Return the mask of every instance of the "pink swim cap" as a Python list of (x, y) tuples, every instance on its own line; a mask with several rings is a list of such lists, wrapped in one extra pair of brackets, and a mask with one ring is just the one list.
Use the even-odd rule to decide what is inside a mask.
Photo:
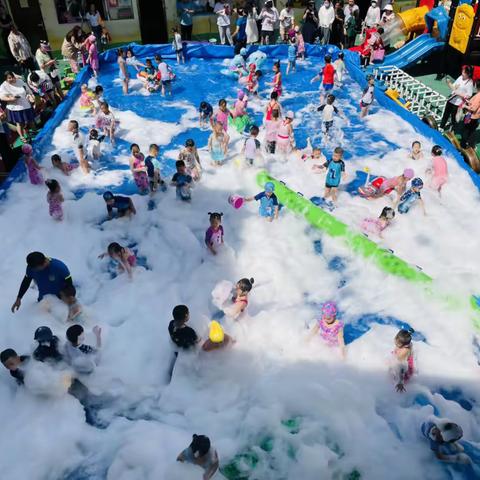
[(242, 90), (239, 90), (237, 94), (237, 98), (240, 100), (242, 100), (244, 98), (245, 94)]
[(403, 176), (408, 179), (412, 179), (414, 176), (414, 170), (410, 168), (404, 169)]
[(337, 312), (337, 308), (335, 303), (331, 301), (328, 301), (323, 304), (321, 312), (322, 314), (322, 318), (332, 318), (336, 316)]
[(93, 34), (89, 36), (88, 39), (90, 43), (92, 43), (96, 42), (96, 39), (95, 34), (94, 36)]
[(33, 151), (33, 149), (31, 145), (29, 144), (24, 144), (21, 148), (22, 153), (27, 154), (31, 154)]

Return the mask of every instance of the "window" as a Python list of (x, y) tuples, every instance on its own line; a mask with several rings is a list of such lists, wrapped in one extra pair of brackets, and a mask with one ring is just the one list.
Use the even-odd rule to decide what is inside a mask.
[[(116, 20), (133, 19), (134, 17), (132, 4), (132, 0), (103, 0), (104, 4), (104, 9), (106, 13), (105, 20)], [(159, 0), (150, 0), (153, 1), (161, 1)]]
[(105, 18), (103, 6), (101, 1), (83, 0), (55, 0), (55, 4), (57, 15), (58, 23), (62, 24), (75, 23), (83, 23), (86, 14), (89, 10), (91, 4), (94, 4), (96, 8), (99, 12), (102, 18)]

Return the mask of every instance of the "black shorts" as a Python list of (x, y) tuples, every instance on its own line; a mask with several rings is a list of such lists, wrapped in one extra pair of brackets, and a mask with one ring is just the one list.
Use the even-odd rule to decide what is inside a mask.
[(48, 74), (48, 75), (52, 82), (54, 86), (60, 86), (61, 84), (60, 78), (59, 76), (55, 76), (55, 77), (50, 74)]
[(76, 290), (74, 286), (72, 285), (66, 285), (57, 295), (57, 297), (61, 299), (63, 297), (61, 296), (68, 297), (75, 297), (76, 295)]
[(334, 185), (327, 183), (326, 182), (325, 187), (330, 189), (333, 188), (338, 188), (339, 186), (339, 184)]
[(116, 216), (118, 217), (122, 217), (126, 215), (130, 210), (130, 208), (125, 208), (127, 209), (117, 209), (117, 213)]
[(268, 38), (269, 40), (269, 42), (274, 40), (274, 31), (266, 31), (262, 30), (261, 33), (261, 37), (264, 39)]
[(276, 147), (276, 141), (267, 141), (266, 144), (266, 149), (268, 153), (273, 154), (275, 153)]

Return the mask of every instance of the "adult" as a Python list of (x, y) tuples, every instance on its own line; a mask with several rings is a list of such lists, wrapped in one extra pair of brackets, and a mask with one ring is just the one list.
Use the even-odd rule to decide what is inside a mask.
[(34, 112), (32, 106), (34, 102), (34, 97), (32, 92), (26, 83), (12, 71), (5, 72), (5, 80), (0, 86), (0, 100), (7, 104), (8, 121), (15, 124), (20, 138), (23, 142), (27, 142), (27, 128), (33, 125), (34, 119)]
[(281, 10), (279, 18), (280, 22), (280, 36), (283, 42), (288, 42), (289, 39), (288, 36), (290, 31), (294, 30), (295, 26), (295, 16), (293, 5), (293, 0), (288, 0), (285, 8)]
[(84, 173), (88, 174), (90, 171), (90, 166), (87, 160), (87, 153), (85, 140), (83, 135), (80, 131), (78, 122), (75, 120), (70, 120), (67, 127), (67, 131), (71, 133), (71, 145), (79, 162), (81, 168)]
[(84, 33), (80, 26), (74, 26), (66, 35), (63, 41), (61, 49), (62, 54), (69, 62), (73, 72), (77, 74), (79, 70), (78, 59), (82, 49), (84, 40)]
[(193, 21), (193, 15), (196, 11), (192, 8), (192, 4), (187, 0), (182, 0), (178, 7), (180, 16), (180, 20), (181, 34), (182, 40), (187, 41), (192, 41)]
[(462, 68), (461, 74), (453, 84), (450, 80), (447, 80), (447, 84), (452, 92), (448, 99), (445, 107), (440, 125), (440, 129), (445, 129), (447, 123), (450, 119), (452, 127), (456, 124), (455, 118), (460, 106), (464, 104), (466, 100), (472, 97), (473, 91), (473, 79), (472, 81), (473, 70), (472, 66), (467, 65)]
[(467, 113), (464, 120), (464, 127), (462, 132), (462, 136), (461, 143), (462, 148), (466, 148), (470, 147), (475, 148), (476, 144), (476, 131), (478, 127), (480, 120), (480, 82), (477, 82), (477, 87), (478, 91), (471, 99), (467, 101), (466, 107)]
[(80, 314), (81, 308), (76, 299), (76, 290), (73, 284), (71, 275), (66, 265), (59, 260), (47, 257), (42, 252), (30, 252), (26, 258), (27, 266), (26, 273), (23, 279), (16, 299), (11, 308), (12, 314), (21, 307), (21, 300), (30, 287), (32, 280), (36, 283), (38, 290), (38, 301), (41, 301), (45, 296), (50, 294), (55, 295), (68, 305), (69, 310), (67, 319), (71, 320)]
[(357, 27), (359, 23), (359, 19), (360, 13), (359, 7), (355, 4), (355, 0), (349, 0), (347, 5), (344, 8), (344, 16), (345, 32), (346, 36), (345, 41), (345, 48), (350, 48), (354, 46), (357, 33)]
[(335, 45), (342, 49), (344, 48), (345, 44), (345, 17), (343, 9), (343, 5), (339, 2), (336, 2), (334, 10), (335, 16), (332, 26), (331, 35), (331, 44)]
[(264, 45), (275, 44), (275, 37), (274, 33), (276, 25), (279, 19), (278, 11), (274, 7), (273, 0), (266, 0), (264, 7), (260, 13), (259, 18), (261, 21), (261, 44)]
[(232, 36), (234, 40), (235, 44), (235, 54), (237, 54), (242, 48), (246, 46), (247, 40), (246, 28), (247, 26), (247, 14), (243, 8), (238, 8), (237, 11), (236, 29)]
[(387, 4), (385, 7), (380, 20), (381, 25), (385, 27), (392, 24), (395, 19), (395, 15), (393, 10), (393, 6), (391, 4)]
[(10, 172), (14, 166), (18, 157), (14, 152), (11, 147), (8, 137), (7, 132), (8, 127), (4, 124), (7, 120), (7, 115), (5, 111), (0, 108), (0, 155), (4, 165), (5, 171)]
[(251, 3), (249, 3), (246, 10), (247, 14), (246, 35), (246, 39), (247, 45), (256, 44), (259, 40), (259, 34), (257, 22), (258, 20), (258, 15), (256, 7)]
[(19, 65), (22, 71), (22, 74), (26, 77), (29, 71), (34, 69), (35, 65), (32, 52), (31, 47), (26, 37), (17, 29), (15, 25), (12, 25), (10, 33), (8, 37), (8, 43), (12, 54), (16, 61)]
[(103, 21), (101, 15), (96, 6), (95, 3), (91, 3), (89, 7), (89, 11), (85, 15), (86, 20), (89, 22), (92, 32), (95, 36), (97, 40), (97, 45), (101, 46), (102, 26)]
[(360, 16), (360, 11), (358, 5), (356, 5), (355, 0), (348, 0), (348, 2), (344, 7), (345, 22), (349, 22), (348, 21), (351, 16), (355, 17), (357, 23)]
[(371, 6), (368, 8), (366, 16), (364, 22), (364, 24), (367, 30), (368, 29), (377, 26), (380, 22), (380, 9), (377, 4), (377, 0), (372, 0), (371, 2)]
[(221, 45), (225, 45), (227, 39), (229, 44), (233, 46), (233, 41), (231, 32), (230, 27), (231, 23), (230, 16), (230, 5), (217, 1), (214, 7), (214, 12), (217, 16), (217, 25), (219, 33)]
[(53, 57), (51, 50), (50, 44), (46, 40), (41, 40), (38, 48), (35, 54), (35, 58), (37, 63), (39, 67), (44, 73), (48, 75), (53, 84), (56, 93), (61, 101), (64, 97), (63, 91), (61, 85), (59, 73), (57, 67), (56, 61)]
[(317, 35), (318, 27), (318, 13), (315, 7), (315, 4), (313, 0), (310, 0), (304, 13), (303, 18), (303, 22), (302, 33), (305, 43), (313, 43)]
[(318, 22), (320, 33), (322, 46), (329, 43), (332, 26), (335, 18), (335, 12), (331, 5), (330, 0), (325, 0), (323, 4), (320, 8), (318, 16)]
[(15, 60), (11, 54), (8, 47), (9, 47), (8, 38), (10, 32), (13, 25), (12, 19), (2, 2), (0, 5), (0, 23), (1, 35), (5, 49), (5, 51), (11, 58), (12, 64), (14, 60)]
[(117, 51), (117, 62), (119, 69), (119, 77), (122, 83), (122, 89), (124, 94), (128, 94), (129, 73), (127, 68), (126, 61), (124, 57), (124, 51), (121, 47)]

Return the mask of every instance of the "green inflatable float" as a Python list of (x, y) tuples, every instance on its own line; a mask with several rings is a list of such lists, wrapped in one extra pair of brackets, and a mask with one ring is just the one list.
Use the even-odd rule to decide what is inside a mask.
[(257, 174), (257, 182), (262, 187), (268, 182), (272, 182), (275, 186), (275, 193), (280, 203), (290, 210), (303, 216), (311, 225), (333, 237), (341, 238), (353, 252), (375, 262), (379, 268), (389, 274), (423, 285), (423, 289), (430, 295), (442, 300), (451, 308), (459, 309), (471, 307), (473, 311), (472, 320), (476, 328), (480, 330), (480, 309), (477, 299), (472, 296), (469, 303), (448, 295), (435, 292), (432, 278), (424, 273), (417, 267), (410, 264), (396, 256), (392, 252), (381, 247), (364, 235), (353, 230), (345, 224), (324, 210), (314, 205), (311, 201), (270, 176), (265, 170)]

